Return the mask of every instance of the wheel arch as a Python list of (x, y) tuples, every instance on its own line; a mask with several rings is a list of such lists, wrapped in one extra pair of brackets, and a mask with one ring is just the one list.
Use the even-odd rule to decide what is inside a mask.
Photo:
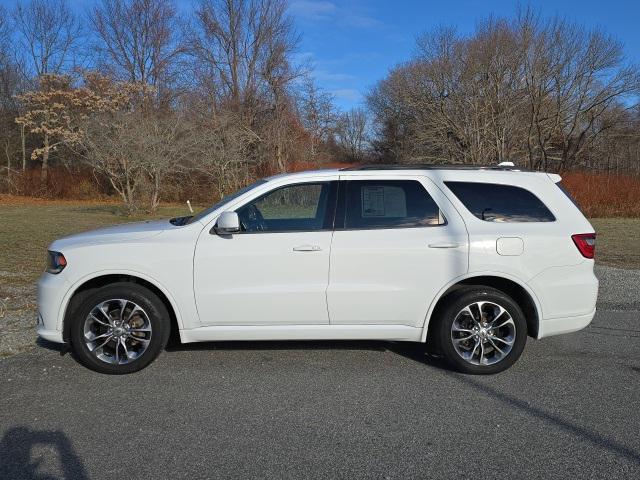
[(70, 323), (68, 319), (72, 315), (74, 310), (86, 295), (96, 289), (113, 283), (124, 282), (134, 283), (142, 286), (153, 292), (165, 305), (170, 316), (171, 330), (171, 335), (179, 333), (182, 323), (179, 311), (175, 301), (166, 289), (158, 282), (145, 275), (135, 272), (101, 272), (94, 275), (79, 280), (66, 294), (60, 311), (59, 322), (59, 328), (62, 332), (63, 340), (69, 342), (69, 333)]
[(428, 337), (430, 321), (437, 316), (438, 312), (442, 309), (448, 300), (448, 296), (466, 286), (485, 286), (494, 288), (503, 292), (511, 297), (521, 307), (527, 322), (527, 335), (537, 339), (541, 314), (541, 306), (534, 292), (522, 281), (504, 273), (482, 272), (459, 278), (443, 288), (431, 304), (425, 320), (421, 341), (426, 342)]

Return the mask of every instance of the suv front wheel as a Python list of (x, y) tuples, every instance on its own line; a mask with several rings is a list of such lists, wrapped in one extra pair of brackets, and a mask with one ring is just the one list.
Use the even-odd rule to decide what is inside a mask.
[(108, 285), (98, 289), (86, 296), (75, 311), (71, 319), (70, 339), (73, 350), (78, 360), (86, 366), (98, 372), (110, 374), (120, 374), (131, 373), (142, 369), (152, 362), (165, 347), (170, 333), (169, 313), (163, 303), (153, 292), (138, 284), (122, 282)]
[(517, 303), (501, 291), (488, 287), (469, 287), (453, 294), (437, 320), (436, 331), (437, 339), (440, 350), (450, 365), (460, 372), (474, 374), (491, 374), (500, 372), (512, 366), (520, 356), (526, 343), (527, 327), (525, 317)]

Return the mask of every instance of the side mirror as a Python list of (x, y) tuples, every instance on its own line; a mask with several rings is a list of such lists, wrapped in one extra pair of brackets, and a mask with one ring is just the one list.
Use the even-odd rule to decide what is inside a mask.
[(215, 226), (214, 227), (215, 232), (219, 235), (229, 235), (240, 231), (240, 223), (238, 215), (236, 212), (228, 211), (224, 211), (218, 218)]

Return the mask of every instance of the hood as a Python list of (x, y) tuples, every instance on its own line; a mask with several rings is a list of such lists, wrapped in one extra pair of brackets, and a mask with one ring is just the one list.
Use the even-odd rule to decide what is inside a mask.
[(141, 240), (147, 238), (157, 235), (166, 230), (174, 228), (168, 220), (160, 220), (156, 221), (148, 221), (123, 224), (94, 230), (72, 235), (56, 240), (50, 245), (49, 249), (55, 251), (61, 251), (67, 248), (71, 247)]

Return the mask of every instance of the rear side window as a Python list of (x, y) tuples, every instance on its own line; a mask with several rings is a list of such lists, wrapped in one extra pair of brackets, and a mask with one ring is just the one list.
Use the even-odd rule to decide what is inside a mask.
[(443, 182), (473, 215), (482, 220), (492, 222), (548, 222), (555, 221), (555, 217), (537, 196), (526, 189), (509, 185), (469, 182)]
[(404, 228), (438, 225), (443, 223), (438, 207), (420, 182), (414, 180), (346, 181), (346, 194), (345, 229)]

